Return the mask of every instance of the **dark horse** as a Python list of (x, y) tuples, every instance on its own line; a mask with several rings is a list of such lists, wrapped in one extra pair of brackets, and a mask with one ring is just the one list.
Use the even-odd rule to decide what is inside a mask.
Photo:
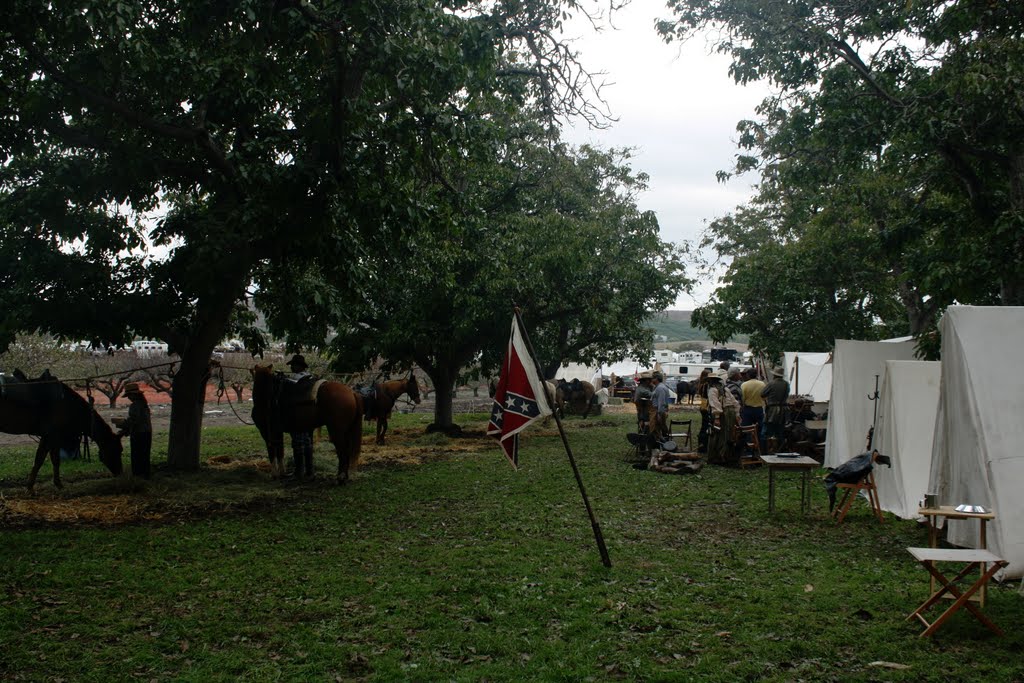
[(684, 395), (687, 399), (687, 403), (692, 405), (694, 402), (698, 392), (698, 380), (686, 381), (681, 380), (676, 384), (677, 403), (682, 404)]
[(293, 431), (310, 432), (325, 425), (338, 457), (337, 483), (346, 483), (358, 463), (361, 449), (363, 399), (346, 385), (338, 382), (320, 380), (312, 384), (313, 393), (308, 400), (294, 402), (281, 399), (287, 380), (269, 366), (254, 367), (252, 395), (253, 405), (252, 418), (266, 443), (274, 477), (284, 477), (284, 433)]
[(83, 397), (51, 375), (48, 371), (35, 380), (13, 380), (0, 377), (0, 431), (11, 434), (29, 434), (40, 438), (33, 467), (27, 483), (29, 492), (33, 493), (38, 473), (48, 453), (53, 467), (53, 481), (56, 488), (62, 488), (59, 471), (61, 449), (75, 451), (84, 435), (90, 438), (98, 445), (100, 461), (116, 476), (122, 473), (122, 445), (120, 439)]
[(388, 420), (392, 413), (395, 402), (403, 393), (408, 395), (413, 402), (418, 405), (421, 401), (418, 382), (411, 371), (409, 377), (403, 380), (390, 380), (376, 384), (374, 388), (372, 403), (368, 408), (366, 415), (367, 420), (376, 419), (376, 443), (382, 446), (385, 442), (384, 438), (388, 425)]

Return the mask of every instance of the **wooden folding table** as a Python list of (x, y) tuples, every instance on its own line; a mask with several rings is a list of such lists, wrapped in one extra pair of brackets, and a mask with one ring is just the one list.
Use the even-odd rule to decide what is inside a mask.
[[(984, 513), (959, 511), (953, 506), (939, 506), (935, 507), (919, 507), (918, 514), (927, 518), (929, 529), (929, 546), (933, 548), (938, 547), (938, 516), (947, 519), (964, 520), (977, 519), (979, 523), (979, 536), (978, 549), (987, 549), (987, 522), (994, 520), (996, 517), (995, 513), (989, 512)], [(987, 588), (983, 586), (981, 590), (974, 599), (984, 605)], [(935, 591), (935, 580), (931, 581), (931, 590)], [(984, 565), (980, 569), (984, 571)]]
[[(927, 637), (932, 635), (956, 612), (965, 607), (981, 622), (998, 635), (1003, 635), (1003, 631), (986, 616), (982, 612), (980, 607), (971, 603), (970, 598), (988, 582), (992, 576), (1009, 563), (987, 550), (977, 549), (949, 549), (908, 547), (908, 552), (923, 565), (941, 587), (908, 616), (907, 621), (916, 617), (926, 627), (919, 637)], [(950, 594), (956, 600), (931, 623), (924, 617), (924, 613), (947, 594)], [(963, 563), (967, 566), (951, 579), (947, 578), (935, 564), (939, 562), (950, 563)], [(976, 569), (980, 569), (980, 575), (963, 591), (956, 585)]]
[(766, 464), (769, 472), (769, 512), (773, 512), (775, 507), (775, 470), (793, 470), (801, 472), (801, 512), (806, 513), (810, 508), (810, 489), (808, 481), (810, 471), (821, 466), (815, 459), (804, 456), (788, 455), (760, 455), (760, 460)]

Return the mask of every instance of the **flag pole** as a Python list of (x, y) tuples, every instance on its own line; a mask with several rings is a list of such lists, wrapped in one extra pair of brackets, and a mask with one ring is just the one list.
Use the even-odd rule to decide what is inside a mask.
[[(609, 569), (612, 565), (600, 526), (591, 506), (564, 429), (557, 412), (552, 409), (552, 414), (555, 419), (561, 439), (570, 463), (587, 512), (590, 520), (603, 565)], [(513, 301), (513, 309), (517, 324), (535, 367), (540, 381), (545, 383), (543, 370), (539, 364), (537, 357), (524, 325), (519, 307)], [(545, 400), (549, 401), (546, 383), (542, 388), (545, 393)]]

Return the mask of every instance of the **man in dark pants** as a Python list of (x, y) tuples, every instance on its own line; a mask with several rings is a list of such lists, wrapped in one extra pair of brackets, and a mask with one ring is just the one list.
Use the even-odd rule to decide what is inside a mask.
[(147, 402), (138, 384), (133, 382), (125, 385), (124, 395), (131, 401), (127, 418), (124, 422), (118, 435), (122, 436), (128, 435), (130, 439), (130, 451), (131, 469), (133, 476), (149, 479), (150, 475), (152, 435), (151, 413)]
[[(294, 460), (294, 477), (298, 479), (303, 477), (311, 479), (315, 477), (313, 459), (313, 431), (295, 431), (290, 433)], [(308, 371), (308, 366), (303, 355), (295, 354), (288, 363), (291, 373), (284, 375), (287, 381), (299, 383), (311, 377)]]
[(787, 414), (787, 403), (790, 389), (789, 384), (784, 378), (784, 372), (780, 367), (772, 371), (773, 379), (760, 393), (765, 403), (765, 415), (761, 438), (762, 447), (768, 452), (770, 445), (774, 450), (781, 446), (784, 440)]

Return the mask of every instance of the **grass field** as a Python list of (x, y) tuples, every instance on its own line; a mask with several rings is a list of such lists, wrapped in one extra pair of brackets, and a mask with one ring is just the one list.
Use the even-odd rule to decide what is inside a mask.
[[(188, 476), (161, 472), (144, 485), (108, 478), (95, 463), (67, 463), (64, 493), (54, 492), (45, 466), (36, 500), (27, 500), (21, 485), (29, 466), (30, 448), (0, 449), (0, 586), (0, 679), (38, 681), (523, 680), (1024, 681), (1024, 601), (1015, 584), (992, 588), (986, 611), (1008, 634), (997, 638), (964, 611), (930, 640), (918, 639), (919, 625), (904, 619), (927, 595), (927, 576), (904, 549), (928, 543), (925, 528), (889, 517), (880, 526), (861, 503), (838, 528), (829, 520), (823, 487), (815, 480), (813, 513), (800, 516), (797, 478), (782, 478), (774, 515), (766, 513), (767, 472), (706, 467), (699, 475), (662, 475), (634, 469), (625, 462), (627, 415), (567, 420), (570, 440), (615, 566), (603, 568), (569, 465), (554, 427), (533, 429), (523, 441), (520, 472), (512, 471), (492, 440), (422, 435), (430, 415), (396, 416), (391, 444), (381, 449), (364, 439), (365, 464), (348, 487), (332, 485), (333, 459), (324, 443), (316, 448), (322, 476), (313, 484), (274, 483), (263, 469), (263, 447), (252, 427), (210, 428), (205, 434), (203, 471)], [(483, 432), (484, 415), (459, 416), (471, 432)], [(157, 436), (156, 465), (162, 461), (163, 438)]]

